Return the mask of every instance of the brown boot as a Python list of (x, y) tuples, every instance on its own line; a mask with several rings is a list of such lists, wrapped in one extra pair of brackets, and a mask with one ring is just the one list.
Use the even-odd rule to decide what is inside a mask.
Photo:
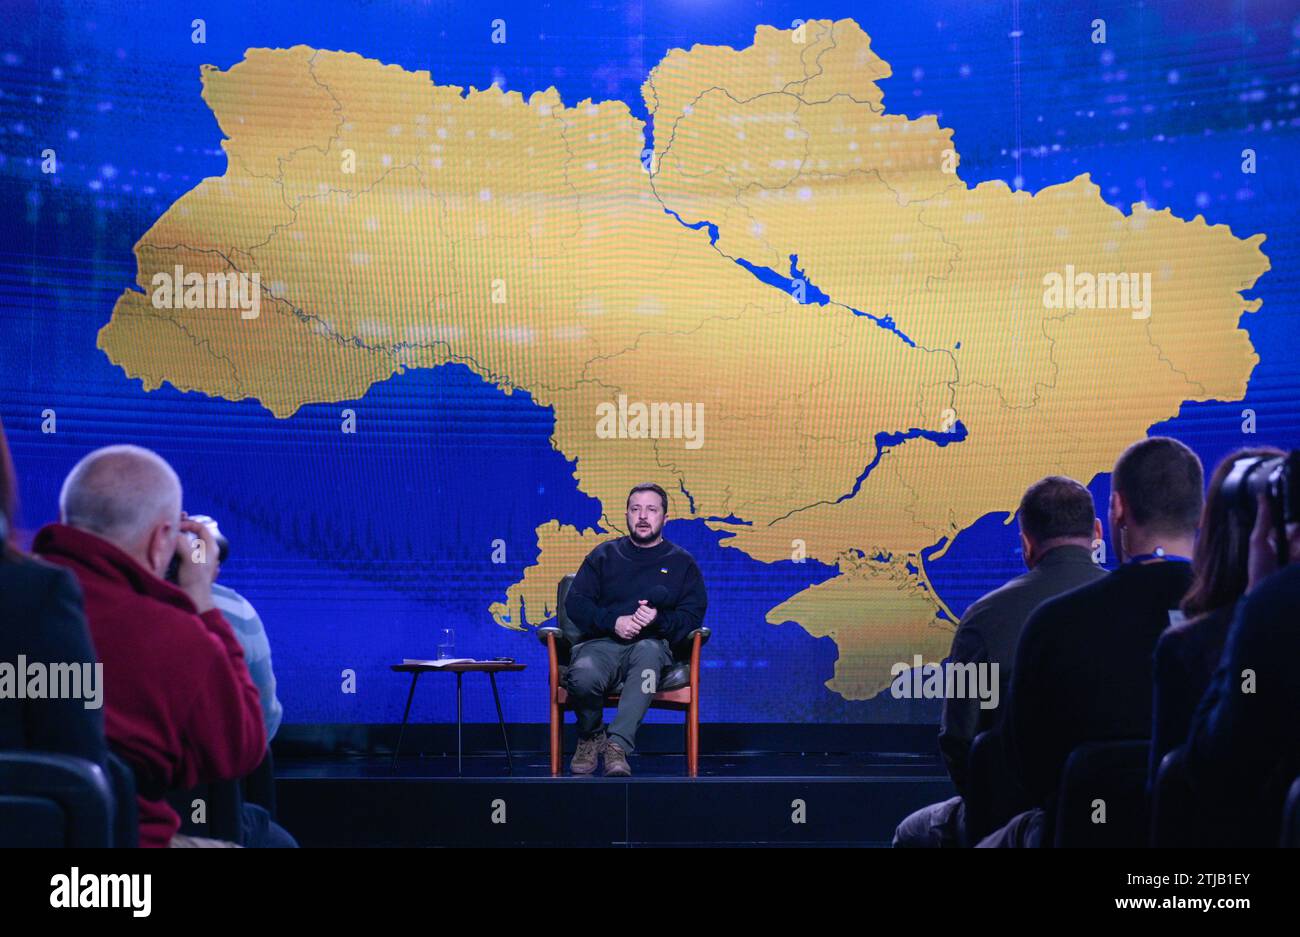
[(617, 742), (609, 738), (604, 747), (604, 776), (625, 777), (630, 776), (631, 770), (625, 752)]
[(571, 773), (575, 775), (589, 775), (595, 772), (602, 752), (607, 742), (607, 736), (602, 732), (586, 740), (579, 739), (577, 749), (570, 765)]

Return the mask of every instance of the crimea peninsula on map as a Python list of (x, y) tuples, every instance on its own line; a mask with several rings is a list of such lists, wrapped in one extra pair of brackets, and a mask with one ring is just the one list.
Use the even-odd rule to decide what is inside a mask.
[[(136, 244), (137, 286), (120, 296), (97, 344), (130, 377), (232, 400), (253, 399), (282, 419), (309, 403), (352, 400), (404, 370), (459, 362), (508, 394), (518, 388), (555, 413), (554, 447), (574, 463), (577, 486), (602, 504), (604, 530), (578, 530), (556, 518), (536, 529), (538, 559), (489, 611), (500, 626), (524, 630), (554, 615), (555, 582), (621, 523), (628, 485), (653, 478), (671, 490), (671, 516), (702, 519), (731, 547), (767, 564), (805, 557), (833, 566), (838, 573), (769, 609), (766, 620), (834, 639), (839, 655), (828, 688), (848, 700), (868, 699), (889, 686), (895, 662), (945, 657), (955, 624), (925, 569), (964, 530), (989, 513), (1012, 515), (1027, 484), (1051, 472), (1089, 481), (1154, 424), (1177, 415), (1183, 402), (1241, 399), (1258, 358), (1238, 319), (1261, 304), (1242, 296), (1268, 268), (1263, 239), (1134, 204), (1128, 214), (1108, 204), (1087, 174), (1030, 194), (994, 180), (971, 187), (961, 180), (953, 134), (934, 118), (890, 114), (878, 82), (892, 74), (859, 24), (846, 20), (758, 30), (748, 49), (707, 46), (671, 50), (642, 85), (652, 130), (621, 101), (565, 103), (554, 89), (530, 95), (438, 85), (432, 76), (348, 53), (307, 48), (251, 49), (231, 69), (203, 68), (203, 95), (223, 133), (229, 168), (181, 197)], [(261, 307), (251, 319), (225, 308), (176, 308), (152, 301), (156, 275), (184, 272), (259, 275)], [(597, 415), (622, 401), (699, 406), (698, 445), (662, 434), (599, 434)], [(1066, 302), (1049, 303), (1044, 283), (1065, 276)], [(1132, 275), (1130, 305), (1113, 301)]]

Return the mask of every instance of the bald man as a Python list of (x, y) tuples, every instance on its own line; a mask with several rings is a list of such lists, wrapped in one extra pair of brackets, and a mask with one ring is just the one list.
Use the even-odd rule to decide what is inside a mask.
[[(266, 738), (258, 692), (249, 675), (241, 647), (211, 596), (219, 555), (209, 529), (182, 514), (182, 485), (170, 465), (155, 453), (136, 446), (110, 446), (87, 454), (66, 477), (60, 496), (61, 523), (46, 526), (37, 535), (32, 548), (45, 559), (70, 569), (81, 583), (93, 643), (104, 668), (105, 729), (111, 747), (134, 768), (139, 788), (140, 845), (154, 847), (182, 844), (179, 817), (162, 797), (167, 790), (186, 789), (205, 782), (239, 778), (252, 772), (265, 756)], [(174, 555), (181, 559), (176, 586), (163, 578)]]

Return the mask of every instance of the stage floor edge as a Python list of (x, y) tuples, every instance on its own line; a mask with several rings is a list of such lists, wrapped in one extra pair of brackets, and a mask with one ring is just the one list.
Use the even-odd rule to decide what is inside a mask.
[(515, 752), (510, 774), (504, 752), (466, 756), (458, 776), (456, 755), (403, 755), (395, 764), (381, 756), (341, 756), (286, 759), (277, 764), (278, 820), (306, 847), (740, 846), (888, 846), (897, 823), (912, 810), (955, 794), (937, 757), (912, 753), (736, 753), (701, 755), (699, 778), (687, 778), (682, 755), (633, 755), (631, 778), (579, 777), (551, 777), (546, 752)]

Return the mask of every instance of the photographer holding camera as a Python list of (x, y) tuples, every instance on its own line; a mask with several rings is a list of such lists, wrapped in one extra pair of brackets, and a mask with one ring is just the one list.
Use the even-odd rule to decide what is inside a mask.
[(1277, 846), (1278, 822), (1288, 787), (1300, 769), (1300, 602), (1300, 451), (1292, 451), (1286, 458), (1242, 461), (1237, 479), (1224, 483), (1241, 497), (1256, 496), (1256, 517), (1250, 540), (1247, 593), (1238, 604), (1220, 664), (1191, 724), (1186, 753), (1186, 773), (1204, 811), (1222, 814), (1242, 835), (1242, 845)]
[[(211, 530), (182, 514), (182, 487), (174, 469), (155, 453), (136, 446), (110, 446), (87, 454), (68, 474), (60, 494), (60, 523), (45, 526), (36, 536), (33, 550), (44, 559), (72, 571), (81, 586), (91, 637), (104, 671), (104, 723), (110, 747), (132, 767), (137, 778), (141, 847), (206, 844), (198, 838), (177, 836), (181, 819), (162, 796), (167, 790), (191, 788), (201, 782), (239, 778), (254, 770), (265, 755), (266, 736), (258, 690), (250, 678), (242, 648), (211, 595), (218, 551)], [(164, 578), (175, 555), (180, 555), (175, 586)]]

